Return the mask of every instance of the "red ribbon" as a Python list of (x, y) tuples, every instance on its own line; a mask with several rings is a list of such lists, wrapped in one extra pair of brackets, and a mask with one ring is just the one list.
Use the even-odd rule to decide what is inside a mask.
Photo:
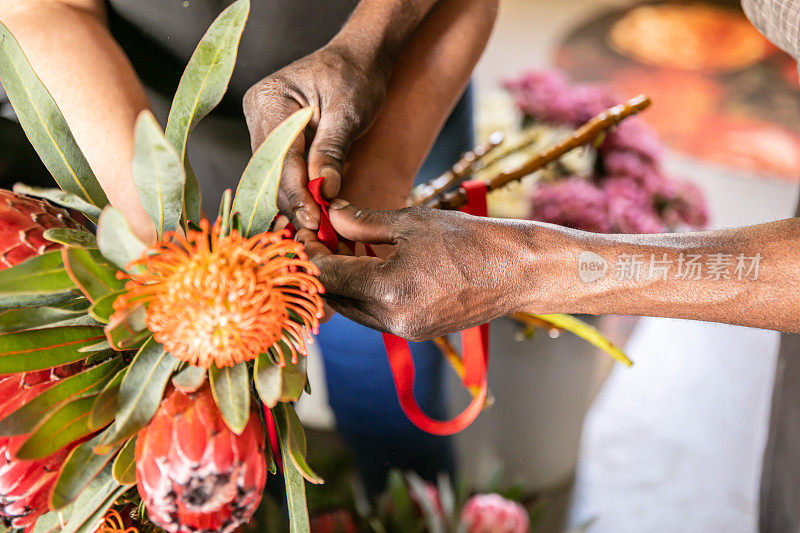
[[(438, 435), (451, 435), (464, 429), (476, 419), (483, 407), (487, 396), (488, 340), (488, 324), (484, 324), (461, 332), (464, 370), (463, 382), (466, 387), (477, 387), (478, 391), (466, 409), (453, 419), (445, 421), (436, 420), (431, 418), (423, 412), (414, 395), (415, 368), (408, 342), (397, 336), (386, 333), (382, 334), (400, 405), (402, 409), (411, 422), (424, 431)], [(331, 224), (327, 209), (330, 203), (321, 195), (322, 177), (309, 181), (308, 187), (314, 199), (321, 206), (321, 216), (318, 239), (335, 253), (339, 238)], [(481, 182), (470, 181), (461, 185), (467, 192), (468, 203), (462, 211), (478, 216), (487, 216), (486, 197), (486, 185)], [(369, 245), (365, 245), (368, 255), (375, 255)], [(354, 247), (352, 242), (342, 241), (353, 251)]]

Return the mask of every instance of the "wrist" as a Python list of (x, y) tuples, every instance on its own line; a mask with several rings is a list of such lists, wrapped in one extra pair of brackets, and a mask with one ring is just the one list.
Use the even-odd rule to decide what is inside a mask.
[(362, 0), (347, 23), (327, 45), (374, 75), (381, 75), (388, 79), (405, 44), (432, 7), (436, 0), (418, 0), (412, 1)]
[(526, 221), (508, 221), (507, 225), (512, 233), (511, 240), (506, 242), (518, 243), (508, 253), (509, 266), (506, 286), (504, 292), (511, 295), (509, 313), (523, 311), (537, 314), (586, 312), (585, 301), (591, 297), (591, 286), (581, 281), (579, 270), (578, 258), (587, 244), (582, 241), (580, 233), (564, 228), (543, 223)]

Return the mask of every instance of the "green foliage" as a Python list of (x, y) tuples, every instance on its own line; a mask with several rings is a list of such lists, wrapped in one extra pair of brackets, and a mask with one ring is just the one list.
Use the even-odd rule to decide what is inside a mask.
[(69, 454), (62, 467), (50, 498), (51, 508), (59, 509), (75, 501), (92, 480), (96, 478), (116, 453), (118, 448), (111, 449), (108, 453), (100, 455), (94, 453), (93, 449), (105, 435), (101, 433), (78, 446)]
[(108, 324), (111, 316), (114, 312), (113, 304), (117, 297), (124, 293), (124, 291), (120, 291), (116, 292), (111, 292), (97, 298), (89, 309), (88, 312), (91, 317), (102, 323)]
[(156, 119), (148, 110), (140, 114), (136, 122), (135, 137), (135, 148), (132, 167), (134, 183), (143, 206), (156, 227), (157, 237), (161, 238), (165, 233), (177, 229), (183, 208), (184, 188), (186, 177), (182, 160), (173, 146), (166, 139)]
[(69, 402), (98, 394), (118, 369), (120, 364), (120, 360), (111, 360), (64, 379), (0, 420), (0, 436), (24, 435), (32, 431), (47, 419), (58, 408)]
[(114, 480), (112, 473), (112, 465), (108, 463), (96, 478), (90, 483), (75, 502), (65, 527), (62, 533), (93, 533), (102, 519), (106, 512), (121, 495), (131, 487), (129, 485), (121, 486)]
[(35, 73), (15, 38), (5, 26), (0, 23), (0, 79), (22, 127), (36, 151), (60, 187), (99, 207), (103, 207), (108, 204), (108, 200), (73, 136), (70, 129), (52, 96)]
[(204, 117), (220, 102), (226, 91), (235, 65), (239, 42), (249, 13), (250, 5), (249, 0), (238, 0), (221, 13), (206, 32), (194, 52), (182, 76), (171, 107), (166, 128), (166, 138), (175, 147), (180, 159), (186, 162), (187, 171), (184, 220), (197, 220), (200, 215), (200, 195), (197, 180), (187, 161), (186, 152), (189, 133), (196, 124)]
[(248, 369), (246, 363), (239, 363), (231, 367), (219, 368), (213, 365), (208, 372), (213, 396), (227, 426), (236, 434), (240, 434), (244, 431), (250, 416), (250, 393)]
[(71, 310), (58, 307), (23, 307), (0, 312), (0, 333), (7, 333), (63, 325), (92, 325), (84, 310)]
[(89, 426), (96, 431), (102, 427), (104, 421), (115, 416), (117, 409), (117, 402), (120, 388), (122, 381), (130, 366), (125, 366), (116, 373), (113, 378), (108, 381), (100, 392), (95, 398), (89, 417)]
[(293, 462), (291, 454), (291, 444), (289, 440), (289, 433), (284, 413), (285, 403), (271, 410), (275, 419), (280, 445), (289, 519), (290, 533), (309, 533), (310, 525), (306, 500), (305, 481), (300, 471)]
[(64, 207), (78, 211), (86, 215), (91, 221), (96, 223), (101, 213), (101, 208), (87, 201), (76, 195), (58, 188), (46, 188), (30, 186), (22, 183), (16, 183), (13, 187), (13, 191), (18, 194), (22, 194), (45, 199)]
[(146, 246), (133, 232), (127, 220), (120, 211), (112, 207), (107, 207), (102, 212), (98, 223), (97, 234), (97, 242), (102, 255), (121, 269), (125, 270), (128, 263), (141, 257), (146, 250)]
[(63, 326), (11, 333), (0, 335), (0, 375), (51, 368), (80, 360), (87, 357), (77, 349), (97, 342), (104, 338), (103, 329), (95, 326)]
[(260, 354), (256, 360), (254, 372), (255, 384), (256, 389), (263, 403), (270, 408), (274, 407), (280, 402), (293, 402), (299, 399), (307, 382), (306, 357), (300, 356), (296, 365), (287, 360), (284, 367), (273, 363), (266, 354)]
[(135, 455), (135, 447), (137, 438), (135, 435), (126, 442), (115, 459), (112, 468), (112, 473), (115, 480), (122, 485), (131, 484), (136, 484)]
[(297, 137), (307, 125), (314, 111), (310, 108), (304, 108), (294, 113), (270, 133), (254, 154), (243, 174), (237, 188), (233, 204), (233, 211), (240, 213), (242, 220), (242, 233), (246, 236), (251, 236), (268, 230), (278, 212), (276, 201), (278, 188), (285, 157)]
[(205, 382), (207, 378), (207, 372), (204, 368), (190, 365), (186, 365), (183, 369), (178, 372), (172, 379), (173, 386), (185, 393), (191, 393), (197, 391)]
[(96, 238), (93, 234), (81, 229), (63, 228), (49, 228), (42, 234), (47, 240), (69, 246), (87, 248), (97, 248)]
[(137, 306), (126, 311), (115, 315), (109, 322), (105, 329), (107, 339), (113, 348), (117, 350), (128, 350), (137, 349), (141, 347), (147, 339), (151, 337), (151, 333), (146, 328), (146, 312), (144, 306)]
[(82, 248), (67, 247), (61, 250), (63, 263), (68, 275), (89, 301), (93, 303), (103, 296), (123, 290), (126, 282), (116, 278), (118, 268), (102, 256), (99, 250)]
[(88, 416), (95, 398), (90, 396), (74, 400), (56, 409), (25, 441), (15, 454), (18, 459), (38, 459), (46, 457), (93, 432), (88, 425)]
[(290, 458), (294, 466), (309, 483), (316, 484), (321, 484), (325, 482), (310, 468), (307, 462), (306, 457), (307, 450), (305, 433), (302, 425), (292, 405), (288, 403), (282, 403), (272, 410), (276, 420), (276, 424), (282, 431), (281, 448), (286, 447)]
[(134, 435), (150, 421), (156, 412), (164, 393), (167, 384), (172, 373), (179, 361), (166, 352), (160, 344), (150, 338), (140, 349), (132, 361), (120, 385), (116, 415), (111, 432), (95, 450), (98, 453), (103, 453), (109, 447)]
[(56, 250), (33, 257), (11, 268), (0, 270), (0, 308), (13, 308), (38, 305), (49, 305), (65, 301), (74, 297), (72, 290), (75, 286), (66, 271), (63, 264), (60, 251)]

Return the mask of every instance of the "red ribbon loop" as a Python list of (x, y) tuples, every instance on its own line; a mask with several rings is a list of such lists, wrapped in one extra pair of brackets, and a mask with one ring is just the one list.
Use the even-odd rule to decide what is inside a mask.
[[(383, 333), (383, 340), (401, 408), (412, 423), (424, 431), (438, 435), (451, 435), (468, 427), (477, 417), (483, 408), (487, 395), (488, 342), (489, 336), (488, 324), (484, 324), (461, 332), (464, 370), (463, 382), (466, 387), (478, 387), (477, 392), (465, 410), (451, 420), (443, 421), (432, 419), (422, 411), (414, 395), (415, 370), (412, 355), (407, 341), (395, 335)], [(321, 206), (321, 215), (318, 239), (335, 253), (339, 238), (331, 223), (327, 210), (329, 203), (321, 194), (322, 178), (318, 178), (308, 182), (308, 187), (314, 199)], [(478, 216), (487, 216), (486, 193), (486, 185), (481, 182), (470, 181), (461, 185), (467, 193), (468, 203), (461, 211)], [(375, 255), (370, 246), (366, 245), (367, 254)], [(353, 243), (344, 241), (352, 250)]]

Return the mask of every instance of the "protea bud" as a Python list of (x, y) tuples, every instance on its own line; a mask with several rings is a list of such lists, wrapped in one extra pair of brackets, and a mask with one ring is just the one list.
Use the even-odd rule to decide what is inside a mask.
[(251, 518), (259, 503), (266, 480), (267, 470), (265, 459), (265, 436), (262, 424), (256, 411), (252, 411), (248, 424), (241, 435), (236, 435), (226, 426), (207, 385), (195, 393), (187, 395), (175, 389), (169, 394), (148, 426), (139, 433), (135, 453), (138, 489), (152, 521), (170, 533), (211, 532), (229, 533)]
[(63, 227), (77, 228), (78, 224), (70, 218), (67, 211), (53, 206), (46, 201), (20, 196), (10, 191), (0, 189), (0, 269), (9, 268), (34, 256), (60, 247), (62, 245), (46, 240), (43, 235), (46, 229)]
[(529, 517), (527, 511), (518, 503), (504, 498), (497, 494), (479, 494), (469, 499), (463, 509), (460, 518), (461, 522), (469, 533), (529, 533)]
[[(15, 458), (15, 454), (28, 436), (24, 436), (0, 437), (0, 513), (14, 528), (24, 528), (31, 525), (44, 513), (48, 510), (47, 503), (49, 493), (52, 488), (61, 465), (74, 446), (65, 447), (47, 458), (36, 460), (23, 460)], [(29, 388), (22, 388), (22, 374), (2, 378), (0, 384), (0, 419), (20, 408), (53, 384), (45, 383)]]

